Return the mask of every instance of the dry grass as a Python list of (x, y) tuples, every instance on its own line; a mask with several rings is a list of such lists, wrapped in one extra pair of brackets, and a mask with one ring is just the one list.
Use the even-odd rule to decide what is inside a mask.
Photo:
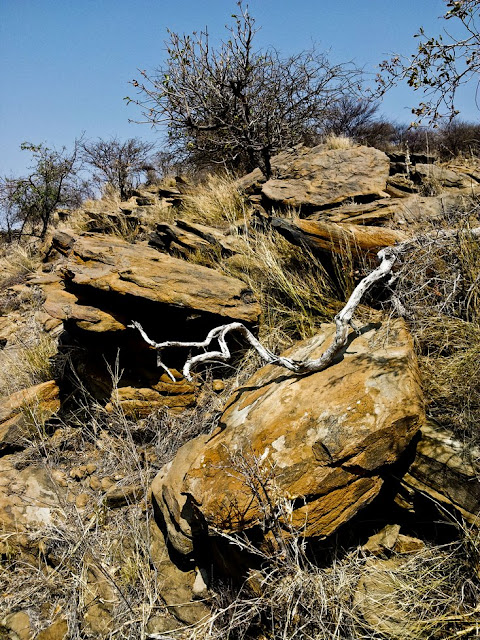
[(212, 174), (207, 177), (205, 181), (184, 195), (182, 204), (180, 208), (180, 215), (190, 220), (206, 224), (225, 225), (248, 219), (248, 208), (246, 199), (235, 184), (233, 177), (225, 174)]
[(3, 247), (2, 254), (0, 258), (0, 289), (16, 284), (24, 282), (27, 276), (37, 270), (41, 263), (41, 259), (37, 249), (34, 245), (30, 245), (15, 243), (17, 244), (6, 245)]
[(345, 150), (350, 149), (358, 145), (354, 140), (346, 136), (342, 135), (329, 134), (324, 141), (325, 148), (328, 150)]
[[(170, 617), (157, 589), (161, 581), (151, 560), (150, 551), (151, 544), (149, 494), (151, 482), (160, 468), (170, 460), (183, 443), (214, 426), (218, 410), (218, 396), (204, 393), (202, 405), (175, 417), (164, 410), (151, 415), (146, 420), (136, 422), (126, 419), (119, 408), (108, 414), (89, 399), (62, 423), (56, 422), (56, 431), (39, 423), (37, 433), (25, 451), (14, 455), (18, 469), (32, 465), (42, 468), (56, 484), (59, 503), (55, 526), (39, 526), (30, 532), (0, 532), (0, 620), (15, 611), (27, 611), (35, 634), (45, 628), (55, 619), (67, 619), (70, 639), (108, 637), (133, 640), (147, 638), (148, 621), (153, 617)], [(125, 498), (113, 500), (109, 487)], [(170, 618), (173, 627), (179, 626)]]

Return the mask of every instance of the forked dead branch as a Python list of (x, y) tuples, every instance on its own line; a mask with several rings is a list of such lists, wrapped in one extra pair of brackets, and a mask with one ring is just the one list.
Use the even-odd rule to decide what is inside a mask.
[[(376, 254), (381, 264), (358, 283), (344, 307), (335, 317), (336, 329), (334, 340), (318, 359), (299, 361), (277, 355), (266, 349), (243, 324), (238, 322), (222, 325), (211, 330), (203, 341), (190, 342), (174, 341), (166, 341), (158, 343), (149, 338), (139, 322), (133, 321), (130, 327), (138, 329), (144, 340), (157, 351), (157, 366), (161, 367), (174, 382), (174, 376), (162, 361), (162, 351), (167, 348), (191, 348), (206, 349), (217, 339), (219, 349), (208, 351), (188, 358), (183, 367), (183, 375), (187, 380), (192, 381), (192, 369), (200, 363), (215, 362), (227, 362), (232, 357), (226, 341), (227, 334), (233, 332), (240, 333), (266, 363), (281, 366), (297, 374), (311, 373), (323, 370), (330, 365), (338, 353), (348, 341), (349, 327), (356, 329), (353, 323), (353, 315), (364, 296), (375, 283), (382, 280), (392, 273), (393, 266), (400, 256), (420, 245), (431, 242), (444, 243), (462, 234), (480, 239), (480, 226), (472, 229), (462, 230), (446, 230), (420, 236), (381, 250)], [(392, 277), (390, 283), (396, 278)]]

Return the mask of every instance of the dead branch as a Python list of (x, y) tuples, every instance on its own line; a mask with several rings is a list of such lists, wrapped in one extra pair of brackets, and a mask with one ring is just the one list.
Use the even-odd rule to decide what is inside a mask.
[(377, 255), (380, 262), (379, 266), (359, 282), (342, 310), (335, 316), (336, 330), (333, 342), (318, 359), (299, 361), (276, 355), (264, 347), (242, 323), (236, 322), (219, 326), (210, 331), (204, 341), (189, 342), (175, 341), (166, 341), (158, 343), (150, 339), (138, 322), (133, 321), (129, 327), (138, 329), (144, 340), (157, 351), (157, 365), (165, 370), (171, 379), (176, 380), (161, 358), (162, 350), (172, 347), (207, 349), (214, 340), (218, 342), (219, 350), (208, 351), (188, 358), (183, 368), (183, 375), (188, 380), (192, 380), (191, 370), (200, 363), (213, 362), (227, 362), (232, 357), (226, 341), (227, 334), (234, 331), (240, 333), (267, 364), (279, 365), (297, 374), (311, 373), (323, 370), (330, 365), (338, 353), (347, 343), (350, 326), (355, 330), (352, 323), (353, 314), (364, 296), (373, 285), (390, 274), (395, 263), (400, 256), (419, 245), (433, 241), (443, 243), (462, 234), (480, 238), (480, 227), (467, 230), (447, 230), (416, 237), (393, 246), (380, 250)]

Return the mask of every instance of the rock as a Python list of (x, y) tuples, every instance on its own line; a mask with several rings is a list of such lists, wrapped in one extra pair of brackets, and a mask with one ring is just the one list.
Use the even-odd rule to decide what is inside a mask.
[(392, 524), (394, 525), (387, 525), (380, 531), (369, 538), (366, 544), (362, 546), (362, 551), (367, 551), (374, 555), (380, 555), (386, 551), (390, 551), (394, 548), (399, 536), (400, 529), (400, 525)]
[(360, 146), (349, 149), (327, 149), (322, 145), (309, 149), (299, 149), (281, 154), (281, 162), (273, 158), (274, 175), (261, 186), (262, 193), (270, 202), (293, 207), (321, 208), (334, 203), (340, 203), (350, 198), (367, 198), (376, 199), (384, 191), (389, 173), (389, 160), (384, 153), (373, 148)]
[[(381, 488), (386, 467), (397, 460), (424, 421), (423, 403), (412, 342), (402, 320), (364, 328), (360, 336), (353, 336), (333, 365), (321, 372), (298, 377), (272, 364), (260, 369), (245, 386), (237, 391), (224, 411), (217, 428), (212, 435), (202, 435), (182, 446), (173, 461), (162, 469), (151, 485), (154, 501), (163, 518), (170, 542), (180, 554), (192, 552), (195, 537), (212, 526), (221, 531), (232, 532), (249, 530), (264, 522), (263, 506), (253, 497), (248, 485), (255, 481), (246, 471), (250, 466), (253, 476), (265, 476), (264, 480), (275, 499), (288, 501), (291, 506), (291, 525), (302, 530), (305, 536), (329, 536), (376, 497)], [(298, 359), (318, 357), (332, 340), (335, 329), (332, 325), (323, 325), (318, 335), (288, 351), (286, 355)]]
[(346, 223), (337, 224), (332, 222), (295, 219), (291, 221), (281, 218), (272, 218), (272, 227), (293, 244), (300, 246), (307, 246), (315, 250), (320, 250), (338, 253), (342, 254), (346, 252), (376, 252), (381, 248), (401, 242), (408, 237), (403, 232), (382, 227), (365, 226)]
[(3, 457), (0, 461), (0, 530), (20, 532), (31, 530), (37, 531), (42, 528), (55, 526), (56, 518), (61, 516), (61, 501), (62, 491), (45, 468), (30, 465), (21, 470), (15, 469), (15, 456), (9, 455)]
[(114, 627), (114, 619), (112, 615), (113, 608), (117, 600), (113, 585), (113, 580), (106, 577), (102, 571), (91, 562), (87, 562), (86, 581), (83, 590), (83, 606), (85, 611), (83, 619), (86, 629), (97, 637), (101, 637), (108, 636), (112, 631)]
[(412, 180), (418, 184), (431, 184), (434, 186), (440, 186), (446, 188), (467, 188), (472, 186), (475, 181), (465, 174), (460, 173), (451, 169), (432, 164), (416, 164), (414, 170), (411, 174)]
[(66, 267), (68, 286), (86, 296), (89, 292), (111, 296), (115, 295), (119, 303), (123, 301), (125, 316), (131, 315), (128, 305), (145, 301), (187, 309), (193, 312), (215, 314), (227, 319), (256, 323), (260, 313), (259, 305), (253, 299), (251, 293), (242, 282), (230, 277), (224, 276), (211, 269), (161, 254), (142, 243), (132, 245), (121, 239), (86, 235), (77, 239)]
[(411, 194), (418, 192), (418, 187), (413, 183), (411, 179), (404, 175), (395, 175), (388, 178), (386, 187), (385, 191), (394, 198), (401, 198), (406, 197)]
[(194, 566), (181, 568), (177, 567), (170, 558), (165, 539), (160, 529), (152, 522), (150, 526), (150, 531), (152, 543), (150, 549), (151, 557), (158, 572), (157, 588), (168, 609), (169, 613), (173, 614), (178, 620), (186, 624), (195, 624), (210, 615), (210, 609), (205, 602), (195, 601), (194, 586), (199, 584), (198, 573)]
[[(415, 457), (407, 472), (402, 478), (401, 482), (403, 490), (397, 498), (397, 502), (413, 509), (415, 496), (428, 496), (445, 507), (457, 510), (468, 523), (478, 526), (478, 518), (480, 511), (480, 486), (478, 470), (466, 458), (464, 445), (451, 434), (440, 428), (433, 421), (429, 421), (422, 427), (421, 436), (417, 444)], [(470, 451), (472, 458), (480, 459), (480, 451)]]
[[(144, 243), (131, 244), (117, 237), (88, 234), (61, 241), (70, 248), (58, 271), (64, 278), (41, 283), (45, 298), (42, 312), (61, 322), (64, 329), (61, 348), (68, 351), (76, 372), (91, 394), (100, 402), (110, 402), (108, 409), (113, 411), (112, 392), (117, 384), (112, 377), (115, 370), (122, 372), (123, 397), (116, 398), (128, 416), (145, 416), (156, 408), (166, 406), (178, 411), (193, 404), (195, 400), (193, 393), (179, 392), (170, 385), (158, 386), (160, 375), (156, 365), (156, 353), (131, 326), (132, 320), (138, 321), (153, 340), (203, 340), (212, 328), (226, 322), (242, 321), (254, 329), (260, 315), (260, 307), (245, 283), (211, 269), (160, 253)], [(165, 362), (172, 367), (181, 368), (187, 353), (170, 349), (165, 352)], [(194, 235), (209, 248), (211, 243)], [(126, 389), (132, 389), (129, 398)]]
[(378, 225), (382, 226), (392, 220), (397, 209), (398, 201), (392, 198), (385, 198), (368, 203), (362, 204), (355, 203), (336, 206), (331, 209), (323, 209), (307, 216), (307, 220), (315, 220), (326, 221), (336, 223), (351, 223), (357, 225)]
[[(17, 611), (19, 612), (12, 613), (6, 616), (2, 619), (0, 619), (0, 638), (7, 640), (32, 640), (34, 635), (29, 615), (24, 611)], [(4, 636), (3, 629), (5, 629), (7, 635)]]
[(181, 229), (194, 234), (208, 242), (211, 245), (220, 249), (222, 255), (229, 256), (238, 252), (237, 237), (227, 235), (222, 231), (213, 227), (202, 224), (196, 223), (186, 220), (180, 218), (176, 220), (176, 226)]
[(398, 585), (395, 573), (401, 569), (405, 561), (398, 558), (380, 559), (373, 557), (368, 559), (363, 569), (363, 575), (358, 584), (354, 595), (353, 606), (368, 624), (373, 629), (391, 640), (401, 640), (412, 639), (419, 636), (413, 636), (407, 630), (408, 623), (412, 621), (409, 613), (401, 607), (396, 596)]
[(133, 485), (124, 485), (120, 486), (114, 485), (107, 490), (105, 494), (105, 502), (109, 507), (116, 508), (126, 505), (139, 502), (139, 500), (144, 496), (144, 487), (140, 484), (135, 484)]
[(418, 195), (410, 195), (400, 200), (396, 200), (395, 206), (396, 210), (392, 222), (395, 224), (408, 226), (409, 233), (413, 234), (420, 232), (425, 228), (431, 228), (431, 224), (437, 222), (440, 224), (449, 217), (458, 218), (459, 213), (472, 209), (473, 199), (466, 195), (455, 193), (449, 193), (438, 196), (427, 197)]
[(165, 223), (157, 224), (155, 233), (152, 233), (149, 240), (149, 245), (158, 249), (169, 252), (175, 251), (187, 255), (193, 252), (199, 252), (206, 249), (211, 248), (211, 244), (206, 240), (193, 233), (184, 230), (174, 225)]
[(108, 412), (113, 412), (116, 408), (120, 408), (123, 413), (128, 417), (144, 417), (154, 410), (162, 408), (168, 408), (174, 412), (180, 412), (189, 407), (195, 405), (195, 387), (192, 383), (183, 382), (170, 383), (159, 382), (151, 388), (144, 388), (124, 387), (114, 390), (111, 401), (105, 407)]
[(52, 624), (38, 633), (35, 640), (67, 640), (68, 632), (68, 625), (67, 620), (63, 618), (60, 618)]
[(38, 426), (43, 424), (60, 409), (59, 388), (56, 382), (52, 380), (14, 393), (1, 401), (0, 406), (0, 452), (9, 449), (22, 448), (25, 444), (25, 439), (37, 433)]

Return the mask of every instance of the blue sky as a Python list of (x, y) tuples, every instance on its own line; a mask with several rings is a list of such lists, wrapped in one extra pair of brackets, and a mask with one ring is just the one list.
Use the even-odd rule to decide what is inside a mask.
[[(138, 69), (154, 70), (164, 59), (164, 43), (167, 28), (184, 34), (208, 25), (210, 35), (221, 37), (235, 7), (233, 0), (167, 0), (0, 0), (0, 70), (3, 88), (0, 103), (0, 175), (17, 175), (25, 171), (29, 155), (18, 150), (22, 141), (43, 142), (50, 146), (69, 146), (83, 131), (89, 139), (114, 136), (122, 138), (139, 137), (149, 140), (159, 140), (160, 136), (147, 125), (129, 123), (129, 119), (141, 118), (139, 112), (133, 105), (128, 106), (123, 99), (135, 90), (127, 83), (138, 75)], [(444, 0), (249, 0), (250, 9), (261, 28), (256, 40), (260, 46), (272, 45), (286, 54), (308, 48), (313, 40), (334, 62), (353, 61), (374, 75), (379, 62), (395, 52), (407, 54), (413, 52), (417, 42), (412, 35), (423, 25), (427, 33), (437, 34), (443, 25), (439, 18), (445, 11)], [(404, 87), (393, 90), (382, 103), (381, 113), (399, 122), (409, 122), (411, 117), (409, 108), (416, 102), (410, 91)], [(474, 92), (472, 87), (460, 104), (464, 120), (479, 120), (474, 102)]]

